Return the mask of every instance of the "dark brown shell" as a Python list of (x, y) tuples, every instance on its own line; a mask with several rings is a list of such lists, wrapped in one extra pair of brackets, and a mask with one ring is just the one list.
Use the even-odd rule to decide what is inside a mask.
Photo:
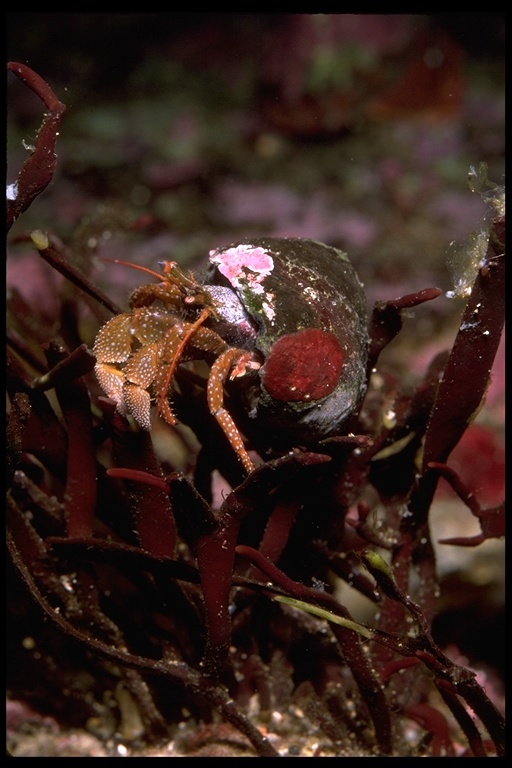
[[(341, 432), (348, 419), (357, 411), (365, 394), (368, 341), (366, 300), (363, 286), (346, 254), (337, 249), (312, 240), (288, 238), (252, 238), (212, 251), (210, 255), (211, 266), (204, 282), (210, 285), (224, 285), (234, 291), (246, 312), (258, 329), (254, 345), (261, 353), (264, 363), (259, 373), (259, 392), (253, 396), (250, 415), (262, 429), (270, 431), (274, 437), (307, 443)], [(279, 353), (275, 343), (291, 334), (297, 334), (296, 357), (301, 355), (301, 330), (319, 329), (335, 337), (342, 351), (343, 365), (337, 368), (336, 380), (326, 395), (316, 399), (307, 396), (302, 400), (290, 397), (287, 401), (275, 382), (271, 390), (275, 396), (279, 389), (279, 399), (271, 395), (265, 385), (266, 362)], [(319, 377), (331, 363), (332, 347), (330, 342), (325, 352), (303, 345), (307, 359), (302, 361), (302, 369), (316, 365)], [(281, 368), (287, 361), (280, 360)], [(293, 349), (291, 341), (287, 349)]]

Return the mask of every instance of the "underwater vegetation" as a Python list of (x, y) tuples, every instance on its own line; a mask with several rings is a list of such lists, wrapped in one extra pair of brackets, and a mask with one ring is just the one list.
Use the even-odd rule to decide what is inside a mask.
[[(445, 478), (481, 527), (478, 535), (444, 540), (463, 549), (504, 535), (504, 504), (483, 506), (450, 464), (450, 457), (482, 405), (503, 328), (505, 220), (502, 189), (487, 184), (483, 169), (473, 175), (491, 209), (483, 234), (469, 242), (457, 290), (468, 300), (452, 349), (435, 356), (424, 378), (413, 388), (379, 374), (379, 355), (400, 332), (407, 312), (442, 295), (438, 287), (425, 287), (391, 300), (377, 301), (367, 318), (364, 289), (346, 253), (317, 241), (297, 238), (245, 238), (215, 247), (203, 274), (187, 273), (173, 261), (141, 270), (141, 283), (120, 306), (103, 292), (57, 235), (34, 230), (23, 237), (66, 280), (57, 295), (58, 317), (49, 318), (13, 288), (8, 295), (7, 542), (10, 560), (11, 659), (9, 690), (68, 726), (87, 727), (107, 740), (151, 746), (179, 736), (188, 722), (186, 749), (191, 756), (210, 744), (211, 755), (291, 756), (293, 743), (303, 756), (504, 756), (504, 718), (471, 668), (450, 657), (431, 630), (440, 589), (429, 513), (440, 478)], [(66, 109), (46, 82), (25, 64), (10, 62), (7, 68), (40, 98), (46, 112), (28, 157), (7, 196), (7, 231), (55, 177), (57, 140)], [(376, 607), (374, 622), (356, 620), (336, 591), (341, 580)], [(21, 638), (34, 638), (40, 651), (24, 669)], [(92, 337), (81, 322), (84, 305), (92, 318)], [(116, 259), (109, 271), (130, 268)]]

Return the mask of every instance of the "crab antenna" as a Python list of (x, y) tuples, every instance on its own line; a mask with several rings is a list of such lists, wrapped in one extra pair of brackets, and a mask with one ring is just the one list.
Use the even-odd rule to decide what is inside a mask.
[(118, 264), (141, 271), (146, 273), (156, 278), (161, 282), (165, 278), (162, 274), (155, 271), (149, 268), (136, 264), (117, 259), (102, 258), (99, 260), (106, 262)]

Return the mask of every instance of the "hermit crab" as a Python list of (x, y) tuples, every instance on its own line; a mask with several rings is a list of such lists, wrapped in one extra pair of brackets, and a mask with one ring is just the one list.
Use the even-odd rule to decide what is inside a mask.
[(224, 404), (224, 384), (236, 381), (236, 392), (245, 414), (244, 432), (254, 429), (272, 445), (308, 445), (343, 431), (358, 409), (365, 394), (368, 344), (365, 291), (345, 252), (313, 240), (269, 237), (246, 240), (210, 251), (208, 268), (201, 279), (183, 272), (175, 262), (163, 262), (161, 274), (141, 267), (159, 281), (136, 288), (129, 299), (130, 311), (114, 317), (100, 329), (92, 349), (96, 357), (96, 375), (103, 391), (114, 400), (120, 413), (131, 416), (143, 430), (151, 427), (151, 406), (171, 425), (177, 422), (172, 410), (172, 388), (178, 366), (189, 360), (204, 360), (209, 366), (206, 394), (210, 414), (216, 419), (248, 473), (254, 468), (240, 431)]

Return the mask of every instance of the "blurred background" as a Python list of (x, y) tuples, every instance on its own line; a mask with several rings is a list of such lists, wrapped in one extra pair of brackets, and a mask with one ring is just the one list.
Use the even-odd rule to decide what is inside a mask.
[[(7, 281), (50, 318), (59, 277), (26, 246), (12, 243), (16, 236), (35, 228), (55, 232), (71, 248), (77, 261), (115, 301), (126, 307), (130, 289), (141, 282), (136, 272), (98, 263), (96, 256), (119, 258), (156, 269), (159, 259), (174, 259), (187, 268), (200, 269), (210, 249), (256, 234), (314, 238), (346, 250), (365, 284), (369, 304), (435, 285), (448, 292), (467, 267), (452, 257), (471, 233), (480, 229), (488, 209), (480, 195), (470, 192), (467, 181), (469, 169), (486, 162), (490, 181), (504, 185), (504, 13), (452, 13), (427, 15), (313, 14), (59, 13), (7, 13), (7, 58), (26, 63), (48, 82), (67, 109), (57, 146), (59, 161), (54, 181), (12, 228), (8, 250)], [(439, 546), (439, 568), (445, 584), (446, 620), (437, 631), (456, 639), (458, 650), (500, 669), (503, 587), (501, 542), (490, 541), (476, 550)], [(504, 494), (504, 359), (500, 349), (484, 409), (450, 460), (486, 506), (499, 503)], [(407, 317), (402, 333), (381, 360), (404, 382), (417, 383), (435, 353), (452, 345), (465, 301), (442, 296)], [(10, 72), (7, 79), (8, 183), (15, 180), (42, 119), (42, 103)], [(438, 538), (476, 534), (475, 520), (442, 482), (433, 516)], [(91, 345), (97, 328), (90, 317), (84, 335)]]

